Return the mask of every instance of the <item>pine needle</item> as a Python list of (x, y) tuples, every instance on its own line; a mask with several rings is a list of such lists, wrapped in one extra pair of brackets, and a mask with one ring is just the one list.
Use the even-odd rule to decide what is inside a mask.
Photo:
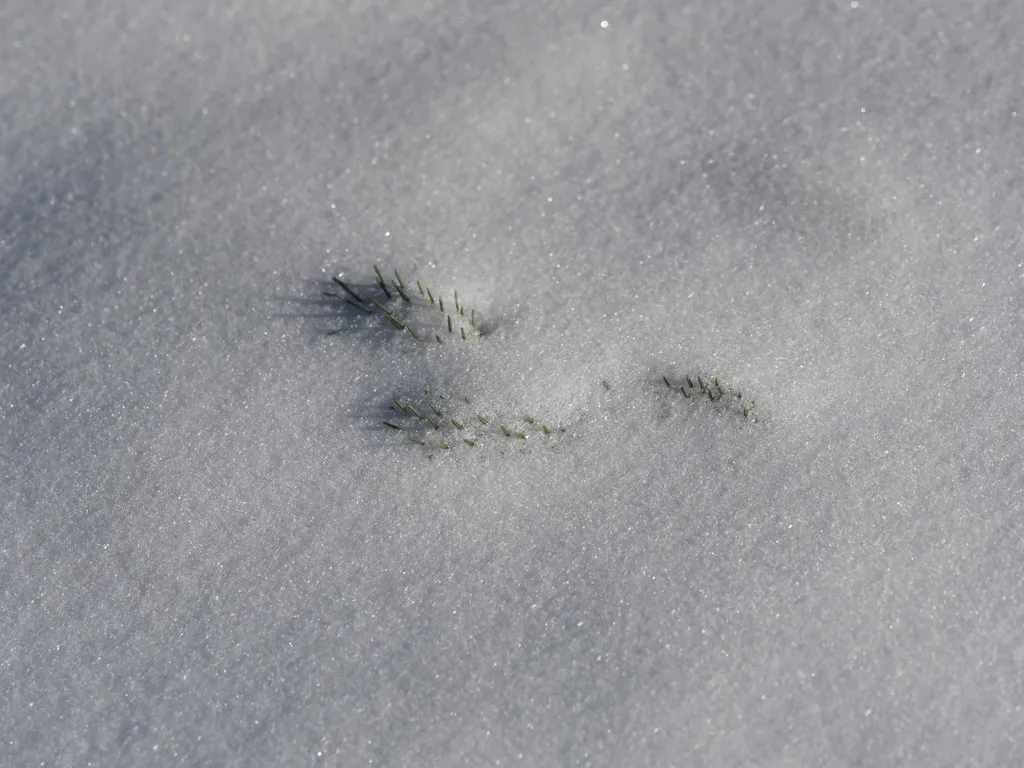
[(386, 284), (382, 275), (377, 265), (375, 263), (374, 268), (378, 283), (384, 292), (387, 298), (390, 299), (391, 295), (387, 288)]
[(411, 300), (405, 291), (403, 286), (398, 283), (399, 282), (392, 281), (393, 286), (394, 286), (400, 295), (403, 300), (407, 302), (411, 302)]
[(376, 299), (371, 297), (370, 301), (380, 309), (386, 315), (390, 316), (392, 313), (390, 309)]
[(340, 278), (336, 277), (332, 277), (332, 280), (338, 285), (357, 302), (364, 303), (364, 300), (354, 293)]

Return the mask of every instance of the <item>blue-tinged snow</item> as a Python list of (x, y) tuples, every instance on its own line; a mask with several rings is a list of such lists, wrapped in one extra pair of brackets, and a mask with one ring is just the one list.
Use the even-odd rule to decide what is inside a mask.
[[(14, 0), (0, 10), (0, 762), (5, 765), (646, 766), (792, 765), (1011, 766), (1024, 763), (1024, 269), (1024, 99), (1019, 88), (1024, 6), (1009, 1), (780, 2), (261, 2)], [(410, 320), (421, 339), (331, 297), (334, 275)], [(443, 295), (444, 314), (419, 295), (385, 302), (372, 265)], [(446, 330), (456, 290), (486, 331)], [(679, 393), (686, 377), (720, 378), (722, 400)], [(393, 398), (442, 411), (438, 429), (393, 405)]]

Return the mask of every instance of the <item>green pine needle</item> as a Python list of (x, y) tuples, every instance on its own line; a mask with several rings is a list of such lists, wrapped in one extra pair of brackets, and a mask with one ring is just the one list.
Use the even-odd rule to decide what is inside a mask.
[(411, 442), (412, 442), (421, 446), (426, 446), (425, 442), (417, 438), (408, 435), (407, 439)]
[(339, 278), (335, 276), (331, 279), (338, 285), (353, 299), (358, 302), (362, 303), (365, 301), (357, 295)]
[(460, 430), (464, 430), (465, 426), (461, 423), (455, 419), (454, 418), (450, 420), (453, 425)]
[(499, 425), (499, 426), (501, 430), (505, 435), (505, 436), (510, 437), (511, 433), (509, 429), (503, 425)]
[(374, 268), (378, 283), (384, 292), (387, 298), (390, 299), (391, 295), (387, 288), (386, 284), (382, 275), (377, 265), (375, 263)]
[(464, 438), (463, 440), (467, 445), (471, 446), (471, 447), (476, 445), (475, 441), (468, 439)]
[(400, 426), (386, 420), (381, 423), (393, 429), (397, 430), (401, 430)]
[(407, 302), (411, 302), (411, 300), (405, 291), (403, 286), (398, 283), (399, 282), (392, 281), (393, 286), (394, 286), (400, 295), (403, 300)]

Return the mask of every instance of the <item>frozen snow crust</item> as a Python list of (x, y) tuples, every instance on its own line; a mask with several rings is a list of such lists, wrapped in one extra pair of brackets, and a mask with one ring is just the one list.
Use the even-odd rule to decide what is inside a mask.
[[(272, 2), (9, 0), (0, 6), (0, 766), (119, 766), (1012, 766), (1024, 764), (1024, 475), (1019, 424), (1024, 423), (1024, 178), (1020, 80), (1024, 5), (1006, 0), (644, 2)], [(377, 306), (350, 307), (333, 276), (419, 333), (397, 328)], [(398, 268), (411, 301), (381, 292), (373, 266), (390, 282)], [(417, 280), (445, 302), (445, 313), (418, 292)]]

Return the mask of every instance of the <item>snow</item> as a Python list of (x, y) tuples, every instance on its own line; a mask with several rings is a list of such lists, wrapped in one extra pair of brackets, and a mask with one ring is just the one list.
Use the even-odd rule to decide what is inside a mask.
[[(0, 755), (3, 765), (647, 766), (702, 765), (1016, 765), (1024, 762), (1024, 395), (1024, 173), (1016, 160), (1024, 140), (1019, 74), (1024, 7), (1014, 2), (626, 2), (390, 3), (13, 0), (0, 9)], [(485, 336), (448, 334), (444, 316), (419, 295), (384, 302), (372, 266), (424, 285), (479, 312)], [(420, 340), (329, 296), (332, 275), (411, 320)], [(477, 444), (391, 408), (393, 396), (462, 420)], [(677, 386), (698, 375), (742, 391), (744, 399), (683, 398)]]

